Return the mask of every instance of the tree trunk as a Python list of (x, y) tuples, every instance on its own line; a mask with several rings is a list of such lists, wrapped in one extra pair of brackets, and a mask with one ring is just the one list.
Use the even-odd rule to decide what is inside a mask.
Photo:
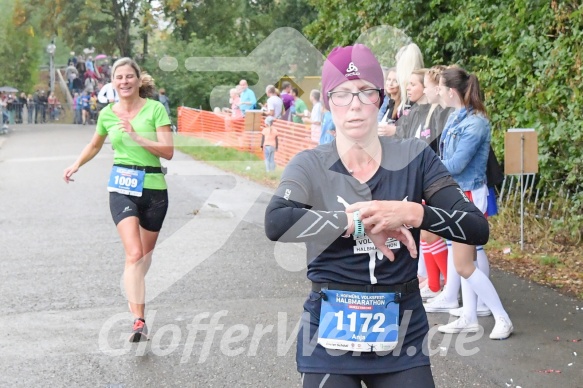
[(118, 47), (120, 51), (122, 57), (132, 57), (132, 43), (129, 35), (129, 31), (121, 31), (120, 38), (122, 38), (118, 40)]
[(143, 34), (143, 54), (144, 60), (148, 54), (148, 34), (149, 33), (145, 32)]
[(116, 43), (120, 51), (121, 57), (132, 57), (132, 43), (130, 34), (131, 22), (134, 19), (137, 7), (140, 0), (125, 0), (121, 1), (115, 0), (111, 0), (110, 6), (115, 19), (117, 19), (116, 29), (117, 41)]

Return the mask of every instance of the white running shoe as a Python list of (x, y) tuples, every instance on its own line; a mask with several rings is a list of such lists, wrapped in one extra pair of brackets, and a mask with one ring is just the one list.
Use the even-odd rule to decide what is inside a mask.
[[(479, 317), (483, 317), (492, 315), (492, 312), (485, 306), (479, 306), (477, 310), (477, 316)], [(458, 308), (450, 310), (449, 314), (457, 317), (461, 317), (463, 313), (463, 307)]]
[(440, 293), (442, 291), (433, 292), (427, 285), (421, 289), (420, 292), (422, 299), (425, 303), (428, 299), (429, 298), (433, 298), (437, 297)]
[(464, 333), (472, 333), (479, 332), (480, 328), (477, 322), (475, 323), (469, 323), (465, 317), (461, 317), (448, 324), (437, 327), (439, 332), (451, 334)]
[[(458, 299), (458, 306), (462, 301), (461, 292), (458, 292), (457, 301)], [(427, 303), (431, 303), (438, 297), (427, 298)], [(442, 288), (442, 294), (446, 289), (447, 285), (443, 285)]]
[(459, 303), (457, 299), (453, 301), (447, 300), (443, 292), (436, 297), (429, 300), (428, 299), (428, 303), (424, 303), (424, 307), (427, 313), (436, 313), (441, 312), (448, 313), (451, 309), (455, 309), (459, 307)]
[(514, 328), (509, 318), (503, 317), (497, 317), (495, 320), (495, 325), (489, 337), (490, 339), (494, 339), (501, 340), (508, 338), (512, 333)]

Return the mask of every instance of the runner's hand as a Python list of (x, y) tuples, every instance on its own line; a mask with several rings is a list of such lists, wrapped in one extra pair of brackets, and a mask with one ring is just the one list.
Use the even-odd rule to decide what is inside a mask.
[(382, 123), (378, 125), (378, 135), (381, 136), (391, 136), (395, 135), (396, 131), (396, 126), (393, 124)]
[(119, 128), (121, 131), (127, 133), (133, 140), (137, 135), (137, 134), (128, 119), (121, 119), (118, 123)]
[(408, 216), (416, 210), (411, 206), (415, 206), (413, 202), (393, 201), (384, 200), (382, 201), (376, 201), (358, 202), (351, 205), (346, 208), (346, 213), (352, 213), (359, 210), (361, 219), (366, 230), (371, 230), (372, 233), (379, 233), (383, 230), (394, 230), (407, 223)]
[(366, 231), (366, 235), (368, 236), (375, 246), (380, 251), (391, 261), (395, 261), (395, 256), (391, 249), (385, 245), (387, 240), (390, 238), (394, 238), (406, 246), (412, 258), (417, 258), (418, 253), (414, 239), (410, 231), (405, 226), (401, 226), (396, 229), (390, 230), (383, 230), (379, 233), (373, 233), (370, 231)]
[(76, 165), (72, 165), (64, 170), (63, 177), (63, 178), (66, 183), (73, 182), (74, 180), (75, 179), (71, 179), (71, 176), (78, 171), (78, 167)]

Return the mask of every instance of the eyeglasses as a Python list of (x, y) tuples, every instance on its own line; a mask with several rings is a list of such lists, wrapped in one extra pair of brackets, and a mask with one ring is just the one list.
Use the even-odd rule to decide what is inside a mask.
[(331, 102), (336, 106), (342, 107), (350, 105), (352, 103), (354, 96), (357, 96), (361, 103), (368, 105), (374, 104), (378, 102), (380, 98), (380, 89), (367, 89), (357, 92), (340, 91), (332, 92), (328, 92), (328, 96)]

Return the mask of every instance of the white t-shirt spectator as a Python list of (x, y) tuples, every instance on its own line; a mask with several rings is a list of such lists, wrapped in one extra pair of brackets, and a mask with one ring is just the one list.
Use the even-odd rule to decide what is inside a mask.
[(281, 98), (276, 95), (272, 95), (274, 96), (269, 97), (267, 101), (267, 110), (268, 112), (273, 111), (273, 115), (276, 119), (280, 119), (282, 115), (283, 107), (283, 102)]
[(119, 101), (119, 97), (117, 93), (113, 87), (112, 83), (106, 83), (100, 90), (97, 97), (99, 103), (104, 104), (108, 104), (110, 101), (117, 102)]
[(312, 109), (310, 118), (311, 124), (311, 138), (313, 142), (319, 143), (320, 138), (321, 134), (321, 123), (322, 119), (321, 102), (315, 103)]

